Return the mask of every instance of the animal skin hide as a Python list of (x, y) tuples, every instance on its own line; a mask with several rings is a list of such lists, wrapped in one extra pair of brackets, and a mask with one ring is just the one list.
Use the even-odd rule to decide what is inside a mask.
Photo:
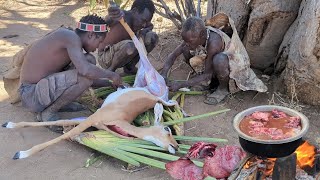
[(150, 93), (164, 100), (164, 101), (168, 101), (169, 90), (163, 77), (157, 72), (148, 59), (146, 54), (144, 50), (145, 49), (143, 44), (138, 40), (136, 36), (135, 35), (132, 39), (139, 53), (140, 58), (139, 63), (138, 71), (136, 75), (135, 81), (133, 87), (140, 87), (148, 89)]

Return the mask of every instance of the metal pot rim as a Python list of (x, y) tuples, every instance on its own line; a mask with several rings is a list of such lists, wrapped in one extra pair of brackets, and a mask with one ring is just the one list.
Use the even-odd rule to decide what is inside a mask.
[[(309, 128), (309, 121), (307, 117), (301, 113), (295, 110), (286, 107), (273, 105), (264, 105), (260, 106), (256, 106), (245, 110), (239, 113), (234, 117), (233, 122), (233, 127), (240, 137), (246, 140), (253, 142), (264, 144), (282, 144), (291, 142), (301, 138), (306, 134)], [(301, 130), (296, 136), (285, 139), (277, 140), (264, 140), (256, 139), (252, 137), (247, 135), (240, 130), (239, 125), (241, 120), (246, 116), (251, 114), (256, 111), (273, 111), (271, 110), (276, 109), (282, 111), (291, 116), (299, 116), (301, 119), (302, 128)]]

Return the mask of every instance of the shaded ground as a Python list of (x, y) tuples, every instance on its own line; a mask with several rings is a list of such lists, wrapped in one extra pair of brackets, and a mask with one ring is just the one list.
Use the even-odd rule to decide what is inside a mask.
[[(15, 161), (11, 159), (15, 152), (21, 150), (25, 150), (37, 144), (50, 140), (58, 135), (45, 128), (25, 128), (27, 129), (11, 130), (1, 129), (0, 134), (1, 137), (0, 142), (0, 179), (113, 179), (170, 179), (164, 171), (158, 170), (153, 168), (133, 173), (124, 172), (121, 168), (125, 164), (109, 157), (105, 158), (102, 162), (88, 168), (83, 168), (84, 164), (88, 157), (92, 154), (91, 150), (75, 143), (65, 141), (51, 147), (27, 159)], [(18, 0), (9, 2), (0, 0), (0, 69), (1, 77), (8, 68), (9, 59), (18, 51), (34, 40), (40, 37), (63, 24), (67, 26), (74, 27), (75, 22), (82, 16), (87, 15), (87, 5), (80, 1), (28, 1)], [(241, 92), (229, 97), (227, 100), (217, 106), (209, 106), (203, 103), (205, 96), (188, 96), (186, 99), (185, 109), (188, 113), (195, 114), (199, 114), (229, 107), (231, 111), (223, 115), (202, 120), (190, 122), (185, 125), (186, 135), (195, 136), (216, 137), (225, 138), (229, 140), (228, 144), (238, 144), (237, 136), (233, 130), (231, 124), (232, 118), (239, 112), (247, 108), (258, 105), (269, 104), (274, 94), (272, 90), (274, 86), (264, 78), (270, 89), (268, 93), (258, 94), (254, 92)], [(149, 57), (153, 64), (159, 69), (162, 65), (164, 60), (169, 52), (173, 50), (180, 42), (179, 33), (174, 28), (170, 22), (157, 16), (153, 19), (155, 26), (155, 30), (160, 36), (160, 42), (155, 50), (150, 53)], [(15, 122), (24, 121), (33, 121), (33, 114), (25, 111), (20, 105), (13, 106), (7, 102), (7, 94), (4, 89), (2, 80), (0, 80), (0, 123), (10, 120)], [(320, 143), (320, 122), (318, 119), (320, 112), (319, 108), (306, 106), (301, 110), (310, 120), (311, 125), (310, 130), (306, 137), (314, 143)], [(178, 79), (186, 79), (190, 70), (181, 60), (174, 65), (172, 76)], [(280, 96), (275, 95), (275, 102), (278, 104), (288, 103), (289, 101), (285, 99), (279, 101)], [(76, 117), (81, 115), (78, 113), (64, 114), (65, 117)], [(19, 36), (7, 39), (2, 37), (15, 34)], [(104, 9), (96, 11), (101, 15), (105, 16)], [(82, 112), (82, 114), (88, 114), (88, 112)]]

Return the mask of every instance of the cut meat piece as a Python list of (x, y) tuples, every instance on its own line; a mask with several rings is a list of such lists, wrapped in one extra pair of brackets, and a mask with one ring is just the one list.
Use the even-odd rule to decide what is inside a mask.
[(216, 149), (214, 154), (212, 157), (208, 156), (206, 157), (205, 162), (203, 168), (203, 172), (205, 177), (209, 176), (217, 178), (224, 178), (228, 177), (238, 164), (246, 155), (246, 154), (240, 147), (236, 146), (225, 146), (220, 148)]
[(276, 110), (275, 108), (273, 111), (272, 109), (272, 116), (275, 118), (284, 118), (288, 116), (284, 113), (284, 112)]
[(166, 169), (169, 174), (175, 179), (184, 180), (201, 180), (208, 176), (219, 178), (224, 178), (228, 177), (241, 160), (247, 155), (240, 147), (236, 146), (225, 146), (217, 149), (215, 144), (206, 143), (202, 142), (198, 142), (191, 147), (188, 153), (188, 156), (199, 157), (204, 157), (205, 159), (204, 163), (203, 170), (200, 168), (194, 165), (192, 161), (188, 158), (181, 158), (176, 161), (170, 162), (166, 164)]
[(265, 123), (258, 121), (252, 120), (248, 123), (250, 123), (250, 128), (255, 129), (253, 128), (262, 127), (266, 124)]
[(301, 125), (301, 121), (300, 117), (291, 117), (290, 116), (289, 121), (285, 126), (285, 127), (290, 128), (299, 128)]
[(187, 155), (188, 158), (204, 158), (208, 156), (213, 156), (213, 154), (217, 146), (217, 145), (210, 143), (210, 144), (202, 142), (198, 142), (193, 145), (192, 146), (189, 150), (188, 154)]
[(193, 163), (189, 158), (179, 158), (178, 160), (171, 162), (166, 163), (165, 168), (166, 166), (166, 170), (174, 179), (183, 180), (200, 180), (204, 179), (202, 169), (194, 164)]
[(255, 112), (251, 115), (254, 119), (266, 121), (270, 121), (269, 120), (270, 113), (266, 112), (257, 112), (259, 111)]

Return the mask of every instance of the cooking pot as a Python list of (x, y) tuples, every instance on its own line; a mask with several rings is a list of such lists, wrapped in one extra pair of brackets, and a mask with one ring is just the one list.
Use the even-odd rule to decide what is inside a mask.
[[(234, 117), (233, 122), (233, 127), (238, 134), (241, 147), (246, 151), (255, 155), (268, 158), (275, 158), (284, 157), (289, 155), (293, 153), (303, 142), (302, 138), (308, 130), (309, 126), (309, 121), (307, 117), (301, 113), (292, 109), (280, 106), (270, 105), (264, 105), (262, 106), (258, 106), (247, 109), (239, 113)], [(253, 113), (257, 111), (271, 111), (275, 109), (281, 111), (291, 116), (297, 116), (301, 118), (301, 122), (302, 128), (300, 132), (294, 136), (286, 139), (276, 140), (265, 140), (257, 139), (247, 135), (240, 130), (239, 126), (240, 122), (244, 117)]]

